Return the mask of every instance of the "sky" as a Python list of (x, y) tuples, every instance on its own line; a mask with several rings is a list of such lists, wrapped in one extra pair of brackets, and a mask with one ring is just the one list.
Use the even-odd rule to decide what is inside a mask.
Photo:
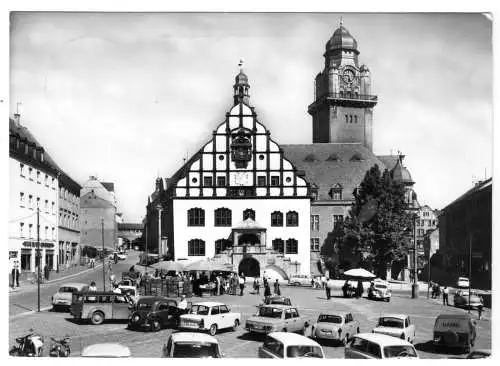
[(440, 210), (472, 186), (473, 180), (491, 176), (493, 151), (492, 106), (493, 89), (492, 22), (482, 14), (371, 13), (14, 13), (11, 17), (10, 48), (10, 114), (15, 113), (19, 101), (22, 125), (28, 127), (61, 168), (82, 185), (92, 174), (104, 181), (114, 182), (119, 207), (126, 221), (137, 222), (144, 216), (148, 195), (154, 190), (156, 176), (169, 177), (210, 138), (212, 132), (232, 105), (232, 88), (240, 59), (244, 59), (244, 71), (249, 77), (251, 101), (261, 122), (269, 129), (274, 140), (281, 144), (312, 143), (312, 120), (306, 109), (313, 100), (314, 76), (323, 69), (325, 44), (336, 29), (342, 16), (343, 24), (357, 40), (360, 64), (368, 65), (372, 76), (372, 93), (378, 95), (379, 101), (374, 110), (373, 150), (378, 156), (402, 151), (413, 179), (420, 203)]

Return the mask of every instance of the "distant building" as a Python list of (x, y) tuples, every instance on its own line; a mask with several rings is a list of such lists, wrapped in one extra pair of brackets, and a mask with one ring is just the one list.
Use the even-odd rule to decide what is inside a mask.
[(118, 239), (121, 239), (123, 244), (122, 244), (125, 248), (130, 249), (131, 247), (131, 243), (136, 239), (142, 236), (143, 227), (143, 223), (117, 223), (118, 233)]
[(67, 175), (62, 172), (59, 177), (59, 206), (58, 229), (59, 255), (59, 266), (67, 266), (73, 263), (79, 263), (81, 246), (80, 248), (80, 192), (81, 186)]
[(492, 178), (491, 178), (477, 184), (472, 188), (443, 209), (439, 218), (439, 246), (440, 252), (449, 257), (458, 276), (469, 277), (469, 259), (471, 259), (471, 285), (476, 288), (491, 289), (492, 241)]

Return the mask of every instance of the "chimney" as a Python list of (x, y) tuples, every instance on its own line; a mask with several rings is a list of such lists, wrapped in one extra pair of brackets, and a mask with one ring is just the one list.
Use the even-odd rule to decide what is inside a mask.
[(14, 116), (14, 118), (13, 119), (16, 127), (20, 127), (20, 115), (19, 113), (15, 113)]

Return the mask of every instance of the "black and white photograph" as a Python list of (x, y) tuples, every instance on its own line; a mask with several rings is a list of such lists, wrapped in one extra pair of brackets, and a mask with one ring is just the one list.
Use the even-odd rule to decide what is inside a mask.
[(481, 12), (342, 12), (331, 11), (168, 11), (12, 10), (8, 11), (8, 95), (1, 96), (9, 121), (8, 184), (5, 188), (8, 289), (8, 362), (20, 362), (23, 357), (164, 358), (471, 359), (492, 357), (493, 231), (493, 13)]

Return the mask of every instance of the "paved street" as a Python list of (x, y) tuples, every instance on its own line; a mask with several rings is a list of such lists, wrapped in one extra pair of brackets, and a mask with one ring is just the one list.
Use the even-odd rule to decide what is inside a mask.
[[(424, 358), (444, 358), (450, 356), (445, 354), (434, 354), (430, 345), (434, 320), (439, 313), (463, 313), (463, 310), (452, 307), (443, 307), (438, 300), (427, 299), (424, 297), (414, 300), (406, 293), (396, 293), (390, 303), (370, 301), (366, 299), (343, 299), (338, 293), (328, 302), (323, 291), (309, 288), (282, 287), (282, 294), (291, 297), (293, 303), (298, 306), (301, 313), (315, 319), (322, 310), (351, 311), (356, 319), (360, 320), (362, 332), (370, 332), (380, 314), (387, 313), (404, 313), (410, 315), (417, 330), (415, 344), (420, 356)], [(162, 345), (173, 331), (168, 329), (155, 333), (145, 333), (127, 330), (126, 324), (116, 322), (95, 326), (88, 324), (76, 324), (68, 313), (56, 313), (44, 311), (39, 313), (10, 317), (9, 346), (13, 345), (16, 338), (26, 333), (29, 328), (33, 327), (44, 335), (56, 337), (67, 335), (71, 337), (72, 355), (78, 356), (84, 346), (100, 342), (118, 342), (129, 346), (134, 357), (159, 357)], [(242, 327), (235, 332), (227, 331), (216, 335), (227, 357), (257, 357), (258, 348), (262, 343), (262, 339), (248, 335)], [(243, 297), (223, 295), (215, 299), (231, 305), (233, 311), (238, 311), (242, 313), (243, 322), (256, 311), (256, 305), (261, 301), (261, 296), (246, 293)], [(485, 320), (478, 321), (477, 330), (478, 336), (475, 348), (491, 348), (491, 314), (488, 310)], [(11, 294), (11, 309), (13, 303), (31, 309), (36, 309), (36, 290), (21, 294)], [(97, 270), (90, 273), (84, 273), (78, 279), (74, 278), (70, 281), (97, 282), (100, 287), (102, 270)], [(328, 358), (343, 358), (343, 347), (330, 344), (323, 345)], [(52, 293), (56, 291), (58, 284), (52, 284), (44, 288), (42, 292), (43, 296), (42, 307), (49, 305)], [(114, 266), (113, 271), (118, 273), (129, 268), (133, 263), (135, 257), (131, 256), (128, 260)], [(200, 301), (195, 297), (192, 301)]]

